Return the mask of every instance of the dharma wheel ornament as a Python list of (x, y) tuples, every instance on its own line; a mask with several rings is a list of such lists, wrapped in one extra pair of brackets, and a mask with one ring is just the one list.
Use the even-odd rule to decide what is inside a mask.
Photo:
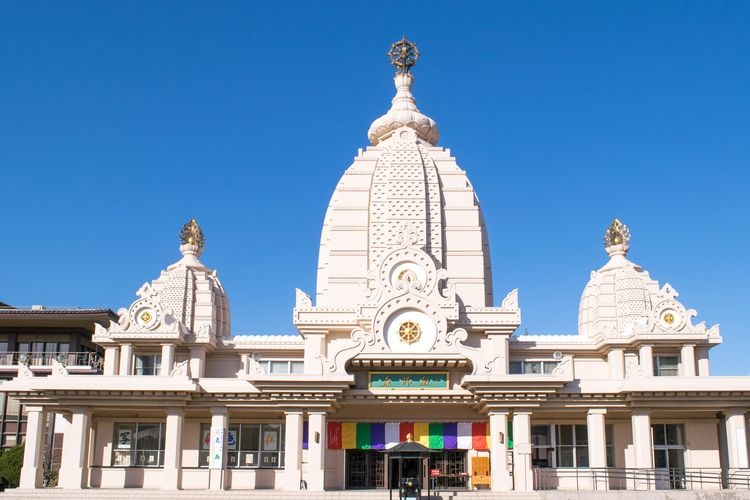
[(392, 64), (396, 69), (397, 74), (411, 74), (411, 69), (415, 64), (420, 54), (417, 48), (416, 44), (407, 40), (405, 35), (401, 40), (393, 43), (387, 55), (389, 56)]
[(612, 253), (614, 251), (621, 252), (622, 254), (626, 254), (629, 248), (630, 236), (630, 232), (626, 225), (622, 223), (619, 219), (615, 218), (605, 233), (604, 238), (604, 246), (608, 253)]

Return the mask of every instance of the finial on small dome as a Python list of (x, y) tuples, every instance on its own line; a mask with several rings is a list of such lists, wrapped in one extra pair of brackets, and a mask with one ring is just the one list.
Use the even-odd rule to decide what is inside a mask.
[(205, 245), (205, 238), (202, 230), (194, 218), (183, 225), (179, 233), (180, 243), (181, 241), (180, 249), (184, 256), (191, 255), (197, 257), (202, 253)]
[(610, 256), (619, 255), (626, 255), (629, 249), (630, 236), (630, 232), (627, 226), (615, 217), (605, 233), (604, 238), (604, 245), (605, 249)]
[(417, 48), (416, 44), (407, 40), (405, 36), (400, 40), (393, 43), (387, 54), (396, 70), (397, 74), (411, 74), (411, 69), (415, 64), (420, 54)]

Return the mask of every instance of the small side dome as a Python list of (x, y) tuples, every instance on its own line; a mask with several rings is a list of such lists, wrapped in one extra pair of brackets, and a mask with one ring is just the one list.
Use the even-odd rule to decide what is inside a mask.
[(658, 293), (658, 283), (650, 278), (647, 272), (626, 258), (630, 241), (630, 231), (619, 219), (614, 219), (604, 235), (604, 247), (611, 259), (602, 268), (591, 273), (590, 279), (583, 291), (579, 308), (579, 335), (591, 337), (601, 334), (608, 337), (615, 336), (628, 336), (640, 328), (646, 328), (650, 321), (652, 308), (651, 293)]
[(137, 292), (139, 299), (134, 302), (127, 311), (123, 310), (118, 323), (112, 326), (109, 330), (127, 333), (152, 332), (156, 335), (166, 332), (177, 332), (183, 335), (195, 335), (197, 341), (230, 336), (230, 318), (228, 300), (216, 271), (205, 266), (199, 259), (205, 245), (205, 236), (195, 220), (192, 219), (180, 229), (180, 250), (183, 257), (162, 271), (159, 277), (150, 283), (145, 283)]
[(432, 145), (437, 143), (439, 136), (439, 132), (436, 122), (419, 111), (411, 91), (414, 80), (411, 71), (419, 55), (416, 45), (403, 38), (402, 40), (394, 43), (388, 53), (397, 72), (393, 80), (397, 91), (389, 111), (374, 121), (368, 131), (368, 138), (372, 144), (376, 145), (391, 136), (395, 130), (405, 126), (415, 130), (418, 137)]

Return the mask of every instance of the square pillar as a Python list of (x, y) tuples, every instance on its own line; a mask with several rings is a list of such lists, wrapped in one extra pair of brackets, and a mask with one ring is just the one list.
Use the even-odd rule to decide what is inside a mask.
[(309, 374), (321, 374), (322, 367), (320, 357), (322, 356), (326, 356), (326, 332), (310, 332), (304, 331), (304, 373)]
[(175, 355), (175, 348), (174, 344), (162, 344), (160, 376), (169, 376), (171, 372), (174, 367)]
[(211, 439), (209, 457), (209, 490), (222, 490), (227, 488), (227, 476), (226, 472), (227, 464), (227, 444), (226, 444), (228, 428), (228, 410), (224, 407), (214, 407), (210, 409), (212, 415), (210, 437)]
[(306, 482), (308, 490), (315, 491), (324, 491), (325, 462), (326, 428), (326, 412), (308, 412), (308, 462)]
[(605, 421), (606, 409), (589, 409), (587, 415), (588, 450), (589, 458), (589, 465), (594, 473), (594, 483), (593, 485), (595, 490), (604, 490), (608, 489), (608, 479), (606, 453), (606, 436)]
[(167, 408), (165, 439), (164, 462), (162, 481), (162, 489), (173, 490), (181, 489), (181, 469), (182, 447), (181, 442), (184, 417), (184, 412), (182, 408)]
[(615, 380), (624, 380), (625, 372), (624, 350), (620, 348), (615, 348), (610, 350), (607, 354), (608, 366), (609, 364), (610, 379)]
[(635, 451), (635, 465), (638, 470), (635, 482), (635, 488), (640, 490), (651, 489), (655, 488), (655, 480), (653, 472), (653, 461), (652, 434), (650, 418), (650, 412), (645, 410), (634, 410), (631, 416), (632, 433), (633, 443)]
[(692, 377), (696, 376), (696, 365), (695, 346), (691, 344), (682, 345), (680, 357), (682, 371), (681, 375), (683, 376)]
[(45, 431), (45, 418), (43, 406), (26, 406), (27, 418), (27, 422), (23, 464), (20, 477), (19, 488), (25, 489), (42, 488), (43, 466), (43, 455), (42, 450), (43, 438)]
[(515, 489), (518, 491), (533, 491), (533, 482), (531, 458), (531, 452), (532, 446), (531, 441), (530, 420), (531, 412), (525, 411), (514, 411), (513, 416), (514, 462), (514, 475)]
[(132, 371), (133, 353), (132, 344), (128, 343), (125, 343), (120, 346), (119, 373), (119, 375), (131, 375)]
[(205, 347), (200, 346), (190, 348), (190, 360), (189, 362), (191, 378), (202, 378), (204, 375), (205, 360), (206, 354)]
[(728, 469), (748, 468), (748, 453), (746, 433), (745, 408), (734, 408), (724, 412), (725, 416), (725, 421), (727, 445), (728, 465)]
[(283, 489), (291, 491), (299, 491), (302, 474), (302, 451), (303, 417), (301, 410), (285, 411), (285, 427), (284, 431), (285, 435), (285, 467), (284, 474)]
[(709, 361), (709, 352), (708, 348), (702, 348), (697, 350), (697, 360), (698, 376), (705, 377), (710, 376)]
[(490, 441), (488, 444), (490, 448), (490, 464), (491, 486), (491, 491), (510, 491), (512, 485), (510, 476), (508, 472), (508, 438), (507, 434), (508, 422), (508, 411), (489, 411)]
[(103, 375), (116, 375), (119, 363), (119, 346), (108, 346), (105, 349), (104, 360)]
[(90, 420), (90, 414), (88, 408), (84, 407), (73, 408), (70, 423), (64, 435), (61, 465), (58, 483), (60, 487), (68, 489), (81, 489), (88, 487), (88, 477), (87, 456), (89, 448)]
[(639, 360), (640, 366), (643, 372), (646, 377), (650, 377), (654, 375), (653, 356), (653, 349), (651, 345), (641, 345), (639, 349)]

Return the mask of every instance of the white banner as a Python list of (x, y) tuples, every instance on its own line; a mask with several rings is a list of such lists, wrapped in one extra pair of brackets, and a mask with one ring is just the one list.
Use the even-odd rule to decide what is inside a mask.
[(211, 438), (209, 460), (209, 469), (222, 469), (224, 450), (224, 442), (225, 428), (223, 427), (211, 428)]

